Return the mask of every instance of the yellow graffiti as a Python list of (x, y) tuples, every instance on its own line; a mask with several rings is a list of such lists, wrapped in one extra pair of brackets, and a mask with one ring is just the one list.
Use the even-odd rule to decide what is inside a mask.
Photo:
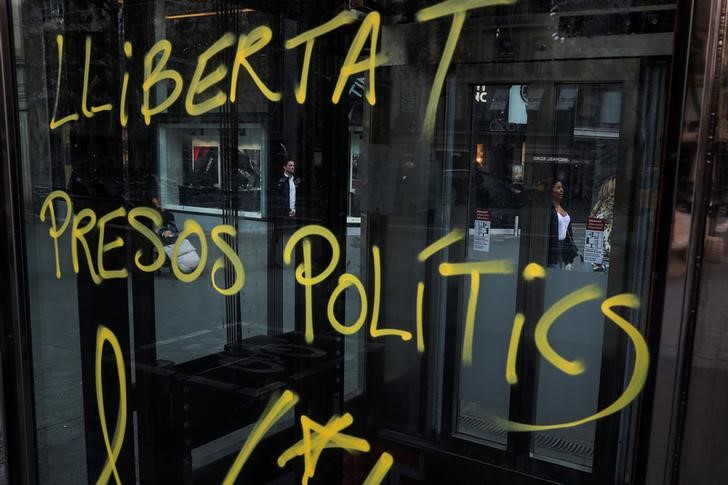
[(323, 426), (304, 415), (300, 417), (303, 439), (289, 448), (280, 455), (277, 462), (282, 469), (288, 461), (297, 456), (304, 456), (304, 471), (301, 484), (306, 485), (309, 479), (314, 476), (316, 467), (321, 454), (325, 448), (336, 447), (351, 452), (355, 451), (366, 452), (370, 451), (370, 445), (366, 440), (341, 433), (339, 432), (353, 424), (353, 417), (348, 413), (340, 417), (333, 417)]
[[(90, 248), (85, 236), (88, 233), (95, 227), (96, 221), (96, 215), (91, 209), (85, 208), (78, 213), (73, 219), (71, 238), (72, 262), (75, 274), (80, 272), (78, 253), (78, 242), (82, 244), (87, 260), (89, 272), (94, 283), (99, 284), (102, 282), (102, 278), (95, 271), (92, 259)], [(88, 217), (90, 221), (82, 228), (79, 227), (82, 220)]]
[(143, 254), (141, 249), (137, 250), (135, 256), (135, 263), (138, 268), (145, 272), (152, 272), (156, 271), (162, 267), (164, 263), (166, 255), (163, 245), (154, 232), (137, 220), (140, 217), (145, 217), (151, 220), (155, 226), (161, 226), (163, 222), (163, 218), (159, 212), (150, 208), (143, 207), (139, 207), (131, 210), (128, 215), (128, 219), (130, 226), (147, 238), (155, 248), (157, 253), (157, 257), (151, 265), (145, 265), (140, 262)]
[[(75, 274), (79, 273), (78, 243), (81, 244), (86, 254), (92, 278), (98, 284), (107, 279), (128, 277), (128, 269), (106, 270), (103, 263), (103, 254), (124, 245), (124, 240), (118, 237), (110, 243), (104, 243), (105, 227), (109, 221), (126, 216), (130, 226), (151, 242), (158, 254), (150, 266), (142, 263), (143, 250), (137, 250), (134, 257), (134, 262), (139, 269), (145, 272), (153, 272), (162, 267), (167, 257), (164, 247), (157, 234), (140, 221), (139, 218), (147, 218), (156, 226), (160, 226), (164, 220), (159, 212), (150, 208), (142, 207), (134, 208), (127, 214), (123, 206), (101, 217), (96, 224), (97, 215), (94, 211), (87, 208), (72, 216), (73, 206), (70, 197), (64, 191), (55, 191), (48, 195), (42, 205), (40, 213), (41, 221), (45, 222), (48, 212), (52, 221), (49, 233), (54, 243), (56, 274), (57, 279), (61, 277), (58, 240), (71, 223), (71, 255)], [(171, 265), (172, 273), (185, 283), (196, 280), (204, 270), (207, 259), (207, 243), (204, 232), (198, 223), (193, 220), (187, 220), (182, 233), (173, 247), (174, 260)], [(221, 235), (225, 234), (233, 238), (237, 235), (231, 226), (221, 225), (212, 228), (211, 239), (224, 255), (213, 263), (211, 275), (212, 285), (215, 290), (224, 295), (231, 295), (243, 288), (245, 280), (245, 274), (242, 262), (237, 254)], [(184, 239), (193, 233), (200, 238), (201, 254), (197, 269), (191, 273), (185, 274), (181, 272), (177, 258)], [(235, 278), (230, 287), (225, 290), (216, 284), (215, 276), (224, 265), (224, 258), (229, 259), (235, 272)], [(98, 275), (94, 269), (90, 248), (85, 236), (95, 228), (98, 229), (98, 244), (96, 254), (96, 265)], [(59, 229), (54, 204), (58, 198), (66, 202), (66, 219)], [(84, 226), (83, 221), (88, 218), (88, 223)]]
[(508, 349), (506, 368), (506, 381), (512, 385), (518, 382), (516, 367), (517, 350), (520, 343), (520, 340), (525, 322), (525, 315), (521, 313), (517, 313), (514, 318), (514, 322)]
[(235, 42), (235, 36), (228, 32), (214, 43), (199, 56), (197, 64), (185, 98), (185, 108), (187, 113), (192, 116), (197, 116), (208, 112), (225, 104), (227, 98), (224, 92), (219, 89), (211, 96), (204, 101), (199, 103), (195, 103), (195, 97), (224, 79), (227, 73), (227, 69), (224, 65), (220, 65), (212, 72), (203, 77), (207, 64), (212, 57), (224, 49), (232, 46)]
[(351, 11), (347, 10), (340, 13), (335, 17), (327, 22), (315, 28), (302, 33), (297, 36), (287, 40), (284, 47), (289, 50), (297, 47), (302, 44), (306, 44), (302, 68), (301, 77), (295, 89), (295, 96), (296, 100), (300, 105), (305, 102), (307, 95), (307, 89), (310, 65), (315, 39), (332, 31), (344, 25), (352, 23), (356, 20), (356, 17)]
[(299, 399), (297, 395), (287, 389), (276, 399), (272, 398), (262, 416), (248, 436), (244, 444), (223, 481), (223, 485), (233, 485), (245, 464), (255, 448), (263, 438), (270, 428), (295, 406)]
[(462, 263), (441, 263), (439, 267), (440, 274), (446, 277), (460, 275), (470, 275), (470, 289), (467, 306), (462, 351), (462, 361), (465, 366), (472, 366), (472, 349), (479, 291), (481, 274), (509, 274), (513, 273), (513, 266), (511, 261), (505, 260), (495, 260), (493, 261), (485, 261)]
[(370, 334), (372, 338), (388, 336), (398, 336), (404, 341), (408, 341), (412, 339), (412, 332), (395, 329), (378, 329), (381, 301), (381, 262), (380, 251), (377, 246), (372, 246), (373, 269), (374, 277), (374, 294), (372, 316), (370, 326)]
[(547, 276), (544, 267), (536, 263), (530, 263), (524, 268), (523, 275), (525, 281), (529, 282), (533, 281), (538, 278), (543, 279)]
[[(235, 227), (228, 225), (220, 225), (213, 228), (211, 232), (211, 238), (216, 246), (218, 246), (224, 255), (220, 257), (214, 262), (211, 273), (212, 286), (220, 293), (227, 296), (234, 295), (242, 289), (245, 283), (245, 273), (243, 265), (235, 251), (221, 236), (223, 233), (233, 238), (236, 234)], [(225, 266), (224, 257), (227, 257), (231, 263), (235, 272), (235, 279), (229, 288), (225, 289), (217, 286), (215, 279), (215, 274)]]
[[(283, 258), (285, 264), (291, 264), (294, 249), (297, 242), (302, 241), (303, 251), (303, 263), (297, 267), (295, 277), (298, 283), (304, 286), (305, 300), (305, 339), (307, 343), (312, 343), (314, 339), (313, 322), (313, 296), (312, 287), (320, 283), (333, 273), (340, 258), (340, 247), (336, 238), (331, 231), (322, 226), (316, 225), (310, 225), (297, 230), (290, 238), (284, 248)], [(316, 277), (312, 277), (312, 260), (310, 236), (318, 236), (324, 238), (330, 245), (332, 252), (331, 260), (327, 268)]]
[[(438, 252), (463, 239), (464, 235), (464, 231), (460, 229), (454, 229), (449, 233), (428, 246), (419, 253), (417, 257), (418, 261), (424, 262)], [(425, 283), (420, 281), (417, 286), (416, 319), (417, 345), (417, 349), (418, 353), (424, 353), (425, 349), (424, 338), (424, 328), (423, 315), (424, 311), (423, 307), (424, 303)]]
[(56, 92), (53, 112), (50, 123), (50, 129), (53, 130), (68, 122), (76, 121), (80, 118), (77, 112), (68, 115), (57, 121), (56, 120), (58, 107), (58, 103), (60, 96), (60, 92), (62, 73), (63, 47), (64, 43), (64, 37), (60, 34), (56, 36), (56, 41), (58, 49), (58, 56), (59, 60), (58, 65), (58, 71), (56, 87)]
[[(126, 390), (126, 375), (122, 351), (118, 340), (112, 331), (101, 324), (97, 329), (95, 361), (95, 381), (97, 406), (107, 457), (96, 484), (107, 484), (112, 474), (118, 484), (122, 484), (116, 465), (123, 443), (126, 429), (127, 415)], [(103, 393), (102, 364), (103, 349), (106, 342), (110, 344), (114, 354), (119, 385), (119, 397), (117, 417), (113, 438), (110, 442), (105, 409), (104, 397)]]
[(480, 274), (510, 274), (514, 273), (513, 264), (510, 260), (500, 259), (502, 260), (482, 261), (463, 263), (454, 263), (444, 262), (440, 264), (439, 269), (440, 274), (447, 277), (451, 276), (466, 275), (471, 274), (474, 272)]
[[(344, 62), (340, 70), (340, 74), (332, 96), (332, 103), (338, 104), (346, 83), (350, 76), (369, 70), (369, 84), (365, 94), (366, 98), (370, 105), (374, 106), (376, 102), (375, 85), (375, 69), (377, 65), (377, 54), (376, 50), (378, 37), (380, 28), (381, 17), (378, 12), (373, 11), (366, 16), (359, 29), (351, 45)], [(370, 58), (357, 62), (368, 36), (371, 36), (370, 49)]]
[[(53, 239), (55, 255), (56, 274), (56, 278), (60, 279), (61, 275), (60, 266), (60, 257), (59, 253), (58, 240), (65, 231), (71, 222), (73, 211), (73, 205), (71, 200), (67, 193), (59, 190), (50, 193), (45, 199), (42, 205), (40, 213), (40, 220), (45, 223), (46, 217), (46, 212), (50, 211), (51, 225), (49, 229), (49, 236)], [(54, 203), (54, 199), (62, 199), (66, 204), (66, 216), (63, 224), (59, 230), (57, 227), (57, 222), (55, 214)]]
[(502, 5), (510, 5), (516, 3), (518, 0), (446, 0), (446, 1), (424, 8), (416, 13), (416, 17), (419, 22), (423, 22), (459, 13), (465, 13), (471, 10), (488, 7), (492, 7)]
[(363, 485), (379, 485), (393, 464), (394, 460), (391, 454), (384, 452), (379, 458), (363, 483)]
[(281, 93), (270, 90), (259, 77), (249, 62), (247, 58), (264, 48), (272, 40), (272, 30), (266, 26), (261, 26), (254, 29), (247, 35), (241, 35), (239, 39), (233, 70), (230, 94), (230, 99), (234, 102), (236, 98), (236, 89), (240, 66), (244, 67), (262, 94), (270, 101), (277, 102), (281, 100)]
[[(205, 234), (201, 226), (195, 221), (189, 219), (185, 221), (183, 228), (174, 244), (171, 257), (171, 268), (173, 273), (180, 281), (188, 283), (195, 281), (203, 273), (206, 262), (208, 249)], [(197, 235), (200, 242), (200, 260), (197, 268), (187, 274), (181, 271), (178, 261), (179, 253), (182, 244), (187, 238), (193, 234)]]
[(417, 339), (416, 344), (418, 353), (424, 353), (425, 350), (424, 337), (423, 309), (424, 301), (425, 283), (420, 281), (417, 285), (416, 316), (416, 329)]
[[(150, 125), (152, 116), (162, 112), (171, 106), (179, 97), (182, 91), (184, 83), (180, 73), (171, 69), (164, 69), (171, 55), (172, 45), (169, 41), (163, 39), (154, 44), (147, 53), (144, 59), (144, 81), (142, 86), (143, 92), (143, 100), (141, 109), (146, 125)], [(149, 108), (150, 98), (150, 91), (153, 86), (163, 80), (169, 80), (173, 82), (175, 87), (170, 95), (162, 102), (154, 108)], [(161, 53), (161, 57), (158, 63), (154, 66), (154, 61), (156, 56)]]
[(518, 0), (449, 0), (423, 9), (416, 13), (417, 22), (424, 22), (450, 15), (453, 16), (450, 30), (436, 73), (427, 103), (422, 133), (423, 140), (429, 141), (434, 133), (437, 108), (447, 72), (451, 63), (453, 55), (463, 27), (467, 12), (474, 9), (514, 3)]
[(585, 368), (584, 364), (581, 360), (570, 361), (566, 360), (555, 351), (548, 341), (548, 331), (555, 322), (557, 318), (572, 308), (582, 303), (598, 299), (602, 297), (602, 290), (596, 285), (589, 285), (565, 296), (553, 305), (542, 315), (537, 324), (535, 330), (535, 343), (544, 358), (558, 369), (569, 375), (578, 375), (584, 372)]
[(290, 237), (285, 246), (283, 256), (285, 264), (291, 264), (293, 256), (293, 251), (297, 243), (312, 236), (318, 236), (323, 238), (328, 241), (332, 252), (331, 259), (327, 268), (316, 277), (304, 276), (305, 275), (311, 275), (305, 271), (303, 264), (298, 266), (296, 272), (296, 276), (301, 284), (315, 285), (324, 281), (335, 269), (340, 257), (340, 246), (335, 236), (331, 231), (324, 227), (319, 225), (309, 225), (299, 229)]
[(104, 237), (106, 224), (110, 221), (116, 218), (126, 217), (126, 210), (122, 207), (119, 208), (99, 218), (97, 226), (99, 231), (99, 239), (97, 257), (97, 262), (98, 272), (101, 279), (127, 278), (129, 272), (124, 268), (117, 270), (106, 270), (103, 263), (103, 254), (115, 248), (123, 247), (125, 241), (119, 236), (113, 241), (104, 245)]
[(634, 346), (635, 354), (634, 368), (629, 382), (622, 394), (618, 399), (604, 409), (584, 418), (572, 421), (554, 424), (545, 424), (541, 425), (516, 422), (496, 417), (491, 418), (497, 426), (506, 431), (519, 432), (534, 432), (568, 428), (574, 427), (606, 417), (619, 412), (631, 403), (638, 396), (646, 381), (649, 364), (649, 351), (646, 343), (642, 335), (630, 322), (616, 314), (612, 308), (619, 306), (634, 309), (640, 308), (639, 298), (633, 294), (621, 294), (606, 299), (601, 305), (601, 312), (627, 334)]
[[(336, 331), (344, 335), (351, 335), (355, 333), (364, 325), (368, 311), (368, 302), (365, 288), (361, 281), (356, 276), (346, 273), (340, 276), (338, 284), (330, 296), (327, 307), (327, 315), (330, 323)], [(346, 290), (350, 286), (354, 286), (359, 294), (360, 300), (360, 313), (354, 324), (348, 327), (340, 323), (337, 319), (334, 312), (335, 303), (340, 294)]]
[(423, 262), (425, 261), (438, 252), (455, 243), (463, 239), (464, 235), (464, 231), (461, 229), (455, 229), (443, 237), (428, 246), (419, 253), (417, 257), (418, 261)]
[[(119, 116), (121, 127), (126, 127), (128, 123), (127, 96), (129, 80), (129, 73), (125, 72), (123, 77), (120, 104)], [(123, 48), (126, 59), (131, 59), (132, 55), (132, 45), (129, 41), (125, 41)]]
[(92, 106), (89, 110), (87, 101), (88, 97), (89, 78), (90, 64), (90, 59), (92, 44), (91, 36), (87, 36), (85, 42), (85, 50), (84, 73), (83, 77), (82, 100), (81, 104), (82, 108), (82, 113), (89, 118), (93, 117), (95, 113), (106, 111), (111, 111), (113, 107), (110, 103), (99, 106)]

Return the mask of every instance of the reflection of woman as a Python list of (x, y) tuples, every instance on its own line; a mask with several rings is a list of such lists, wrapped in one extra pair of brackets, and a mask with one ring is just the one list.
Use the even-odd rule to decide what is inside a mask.
[(616, 179), (613, 175), (603, 183), (598, 193), (596, 202), (591, 211), (590, 217), (605, 220), (603, 255), (603, 264), (593, 264), (594, 271), (603, 271), (608, 270), (611, 251), (610, 237), (613, 225), (614, 197), (616, 185)]
[(552, 203), (549, 228), (548, 261), (548, 267), (558, 267), (570, 270), (573, 261), (578, 253), (573, 238), (570, 214), (561, 206), (564, 196), (564, 186), (561, 180), (555, 179), (551, 185), (551, 201)]

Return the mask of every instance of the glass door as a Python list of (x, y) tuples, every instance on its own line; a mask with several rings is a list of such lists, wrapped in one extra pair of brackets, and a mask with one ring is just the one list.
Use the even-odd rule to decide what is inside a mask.
[[(654, 181), (636, 176), (642, 173), (654, 173), (653, 160), (642, 157), (656, 146), (645, 146), (640, 126), (652, 121), (636, 107), (665, 88), (659, 85), (639, 86), (633, 72), (648, 69), (637, 61), (620, 64), (608, 62), (598, 69), (578, 61), (564, 61), (558, 77), (552, 84), (529, 78), (487, 82), (477, 79), (477, 69), (461, 71), (457, 86), (458, 106), (468, 106), (470, 120), (469, 147), (468, 234), (460, 256), (481, 274), (478, 283), (471, 277), (461, 277), (455, 299), (447, 303), (455, 315), (448, 321), (448, 346), (455, 374), (451, 408), (445, 407), (444, 423), (450, 426), (451, 446), (463, 453), (466, 449), (483, 460), (547, 478), (576, 482), (586, 479), (607, 480), (616, 465), (616, 443), (630, 412), (599, 421), (587, 419), (610, 405), (621, 395), (633, 369), (633, 351), (625, 334), (612, 324), (601, 304), (616, 294), (634, 293), (637, 300), (641, 289), (630, 284), (644, 274), (646, 262), (632, 256), (649, 250), (650, 241), (635, 237), (650, 223), (649, 209), (640, 206), (640, 191)], [(637, 326), (643, 317), (635, 308), (619, 313)]]

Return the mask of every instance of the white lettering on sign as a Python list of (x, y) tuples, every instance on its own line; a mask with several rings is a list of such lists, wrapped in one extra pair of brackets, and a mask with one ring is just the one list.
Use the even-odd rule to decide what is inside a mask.
[(475, 93), (475, 101), (481, 103), (487, 103), (487, 99), (488, 93), (486, 89), (486, 86), (480, 85), (478, 85), (474, 88), (476, 88)]

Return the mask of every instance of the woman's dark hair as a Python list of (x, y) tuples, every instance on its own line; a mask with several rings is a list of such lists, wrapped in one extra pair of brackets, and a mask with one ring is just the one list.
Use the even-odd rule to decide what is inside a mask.
[(565, 178), (563, 176), (559, 175), (560, 176), (553, 177), (551, 181), (550, 188), (551, 189), (553, 189), (556, 184), (560, 182), (565, 188), (566, 186)]

